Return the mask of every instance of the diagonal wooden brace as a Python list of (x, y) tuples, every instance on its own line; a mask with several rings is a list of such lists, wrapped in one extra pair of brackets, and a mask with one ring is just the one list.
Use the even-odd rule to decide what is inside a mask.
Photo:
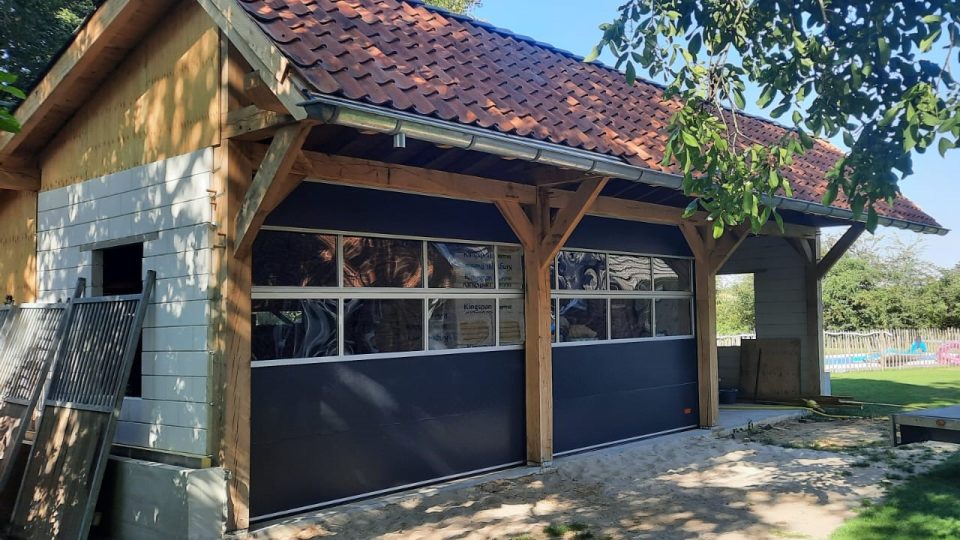
[(298, 186), (305, 176), (290, 174), (291, 169), (297, 160), (304, 142), (312, 126), (302, 122), (281, 128), (277, 131), (246, 195), (236, 220), (236, 236), (234, 240), (234, 253), (241, 254), (249, 250), (267, 215), (274, 209)]

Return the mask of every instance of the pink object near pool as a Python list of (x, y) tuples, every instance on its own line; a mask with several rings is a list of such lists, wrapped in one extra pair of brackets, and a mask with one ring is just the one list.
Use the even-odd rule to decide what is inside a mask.
[(937, 361), (939, 364), (960, 366), (960, 341), (953, 341), (942, 344), (937, 352)]

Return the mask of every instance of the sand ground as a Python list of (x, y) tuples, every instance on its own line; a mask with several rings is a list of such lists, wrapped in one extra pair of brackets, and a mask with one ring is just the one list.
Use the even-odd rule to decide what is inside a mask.
[(956, 446), (932, 443), (890, 449), (886, 441), (886, 424), (883, 420), (795, 421), (719, 436), (668, 437), (560, 459), (551, 468), (535, 474), (425, 492), (391, 499), (389, 503), (360, 505), (320, 513), (261, 531), (258, 538), (409, 539), (443, 539), (654, 538), (659, 539), (824, 538), (865, 504), (880, 500), (887, 486), (926, 469), (957, 450)]

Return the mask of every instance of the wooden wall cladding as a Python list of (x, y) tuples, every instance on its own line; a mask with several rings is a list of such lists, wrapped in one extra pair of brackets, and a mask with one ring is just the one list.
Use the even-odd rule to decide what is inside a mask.
[(12, 295), (17, 303), (31, 302), (36, 300), (37, 270), (36, 246), (37, 234), (37, 194), (33, 192), (25, 192), (0, 190), (0, 303), (6, 295)]
[(147, 39), (129, 54), (90, 101), (86, 103), (53, 140), (41, 158), (43, 191), (74, 184), (85, 180), (219, 144), (219, 32), (204, 11), (195, 2), (179, 2)]

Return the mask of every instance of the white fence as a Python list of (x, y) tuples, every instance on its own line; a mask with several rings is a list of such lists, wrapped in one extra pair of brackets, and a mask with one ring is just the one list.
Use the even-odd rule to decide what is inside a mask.
[[(855, 371), (872, 371), (921, 367), (960, 367), (960, 329), (894, 329), (857, 332), (842, 332), (828, 331), (824, 333), (825, 366), (826, 372), (837, 373)], [(739, 346), (742, 339), (753, 339), (755, 334), (741, 334), (717, 337), (717, 343), (719, 347)]]

